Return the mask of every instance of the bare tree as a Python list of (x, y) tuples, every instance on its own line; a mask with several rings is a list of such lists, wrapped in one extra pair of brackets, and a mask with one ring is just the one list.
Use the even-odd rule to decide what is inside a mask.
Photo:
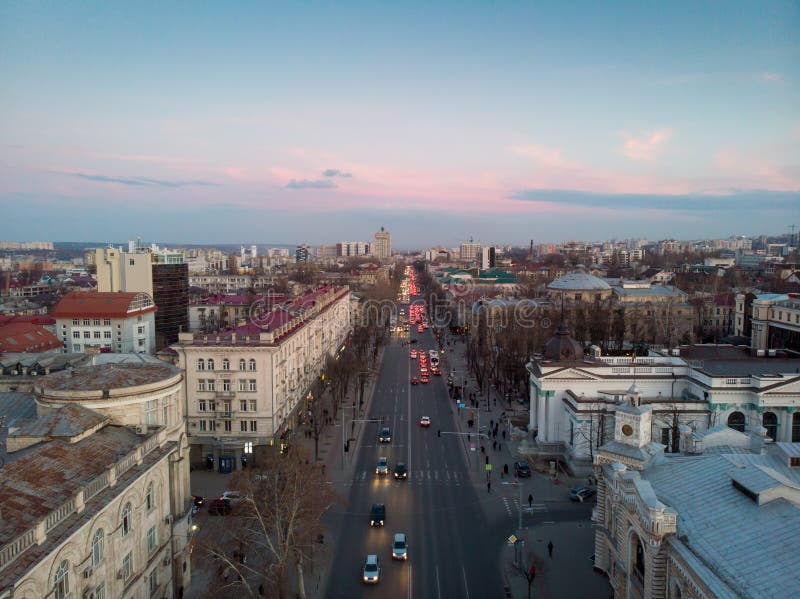
[(537, 572), (535, 560), (533, 554), (528, 550), (524, 555), (510, 564), (511, 571), (521, 576), (527, 581), (528, 587), (528, 599), (531, 599), (532, 588)]

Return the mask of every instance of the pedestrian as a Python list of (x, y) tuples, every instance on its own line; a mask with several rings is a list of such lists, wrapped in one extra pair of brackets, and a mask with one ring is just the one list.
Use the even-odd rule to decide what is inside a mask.
[(529, 508), (532, 508), (533, 497), (532, 494), (529, 494), (528, 499), (529, 504)]
[(552, 559), (553, 549), (553, 545), (552, 541), (549, 541), (547, 546), (549, 555)]
[(493, 420), (490, 420), (490, 428), (493, 428), (494, 422)]
[(497, 441), (493, 441), (493, 450), (496, 450), (497, 448)]
[(502, 437), (504, 441), (506, 437), (506, 432), (504, 429), (502, 432)]
[(502, 451), (502, 447), (501, 443), (498, 443), (498, 451)]
[(487, 482), (487, 492), (490, 493), (491, 491), (491, 482), (489, 479)]

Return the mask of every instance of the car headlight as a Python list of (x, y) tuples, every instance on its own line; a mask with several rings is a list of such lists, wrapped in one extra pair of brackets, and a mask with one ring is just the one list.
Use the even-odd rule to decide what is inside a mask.
[(367, 582), (369, 581), (369, 577), (365, 575), (363, 578), (363, 580)]

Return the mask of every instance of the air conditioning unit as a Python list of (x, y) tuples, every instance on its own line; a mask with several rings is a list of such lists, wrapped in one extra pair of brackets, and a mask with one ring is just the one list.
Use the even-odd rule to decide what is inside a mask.
[(86, 568), (83, 572), (83, 578), (86, 579), (90, 578), (91, 577), (93, 573), (93, 569), (90, 567), (88, 568)]
[(135, 428), (136, 433), (142, 435), (147, 433), (147, 427), (143, 425), (137, 425)]

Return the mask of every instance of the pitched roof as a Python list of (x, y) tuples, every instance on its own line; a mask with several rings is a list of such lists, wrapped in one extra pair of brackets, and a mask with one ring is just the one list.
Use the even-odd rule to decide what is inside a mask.
[(0, 325), (0, 352), (29, 353), (36, 353), (63, 347), (62, 343), (56, 336), (46, 329), (34, 324), (23, 322), (17, 322), (12, 324)]
[(151, 298), (148, 294), (139, 292), (74, 292), (68, 294), (59, 302), (51, 313), (54, 318), (91, 317), (110, 318), (125, 318), (135, 314), (139, 314), (156, 311), (156, 307)]

